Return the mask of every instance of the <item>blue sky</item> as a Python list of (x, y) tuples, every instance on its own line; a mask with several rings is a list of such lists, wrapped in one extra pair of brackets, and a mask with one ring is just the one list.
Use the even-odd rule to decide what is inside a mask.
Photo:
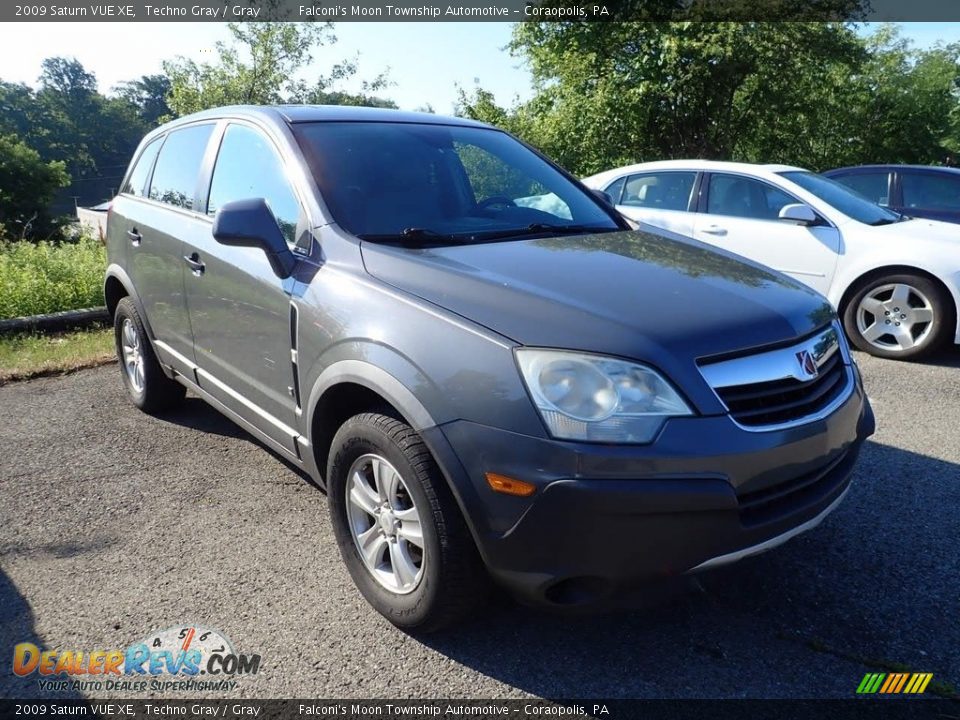
[[(317, 73), (325, 73), (330, 65), (359, 53), (359, 77), (372, 77), (387, 69), (394, 85), (384, 92), (406, 110), (429, 104), (440, 114), (452, 113), (458, 85), (469, 89), (476, 83), (493, 92), (501, 104), (510, 104), (514, 98), (526, 99), (531, 93), (529, 73), (520, 59), (511, 57), (504, 47), (510, 39), (511, 23), (359, 23), (336, 24), (337, 44), (316, 51), (314, 65)], [(161, 60), (182, 54), (200, 61), (210, 58), (215, 41), (227, 38), (226, 28), (219, 23), (29, 23), (5, 24), (0, 52), (0, 79), (35, 84), (43, 58), (53, 54), (77, 57), (98, 79), (104, 92), (121, 81), (160, 71)], [(920, 47), (928, 47), (939, 41), (949, 42), (960, 41), (960, 23), (901, 23), (902, 32)], [(347, 83), (343, 89), (358, 90), (355, 84)]]

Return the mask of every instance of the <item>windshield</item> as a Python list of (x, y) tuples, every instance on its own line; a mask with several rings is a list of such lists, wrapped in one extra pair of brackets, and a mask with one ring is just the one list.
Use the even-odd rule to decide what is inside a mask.
[(875, 226), (889, 224), (899, 221), (902, 216), (880, 206), (844, 185), (826, 177), (806, 171), (788, 171), (779, 174), (811, 193), (845, 215), (862, 223)]
[(417, 244), (425, 242), (458, 243), (532, 235), (611, 231), (621, 229), (594, 198), (529, 149), (505, 133), (492, 129), (424, 124), (371, 122), (319, 122), (294, 125), (294, 131), (327, 204), (338, 225), (362, 239)]

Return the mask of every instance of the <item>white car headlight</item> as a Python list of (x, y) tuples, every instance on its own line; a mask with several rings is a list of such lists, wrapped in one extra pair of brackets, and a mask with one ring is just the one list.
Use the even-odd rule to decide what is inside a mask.
[(559, 439), (638, 444), (652, 441), (667, 418), (692, 415), (693, 411), (665, 379), (656, 371), (643, 365), (614, 358), (571, 351), (545, 350), (521, 348), (516, 351), (517, 361), (529, 392), (552, 436)]

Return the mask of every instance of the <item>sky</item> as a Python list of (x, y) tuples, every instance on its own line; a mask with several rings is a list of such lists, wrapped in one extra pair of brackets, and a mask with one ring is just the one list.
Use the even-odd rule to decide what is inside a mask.
[[(339, 89), (357, 91), (360, 78), (372, 78), (386, 70), (393, 85), (379, 94), (393, 99), (403, 109), (416, 109), (429, 104), (439, 114), (452, 114), (456, 102), (458, 85), (469, 91), (477, 84), (492, 92), (500, 105), (512, 105), (515, 99), (526, 100), (532, 95), (529, 72), (522, 60), (511, 56), (504, 46), (509, 42), (512, 23), (379, 23), (358, 22), (336, 24), (337, 43), (314, 52), (314, 73), (326, 74), (334, 63), (357, 56), (359, 71), (355, 82), (342, 84)], [(0, 80), (35, 85), (43, 59), (52, 55), (75, 57), (97, 77), (101, 92), (107, 92), (118, 83), (161, 71), (161, 61), (180, 55), (200, 61), (212, 59), (215, 41), (227, 39), (227, 27), (218, 23), (0, 23)], [(903, 34), (923, 49), (939, 42), (960, 41), (960, 23), (900, 23)]]

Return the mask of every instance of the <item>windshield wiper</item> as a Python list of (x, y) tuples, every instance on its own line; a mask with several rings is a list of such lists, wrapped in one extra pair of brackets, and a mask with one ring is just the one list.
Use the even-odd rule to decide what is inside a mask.
[(362, 240), (385, 243), (414, 244), (418, 245), (427, 244), (447, 244), (459, 242), (464, 238), (450, 234), (440, 233), (426, 228), (414, 227), (407, 227), (398, 234), (362, 234), (357, 236)]
[(500, 231), (494, 231), (474, 234), (473, 239), (482, 240), (489, 240), (514, 237), (520, 237), (537, 234), (570, 235), (575, 235), (589, 233), (617, 232), (618, 228), (602, 227), (576, 224), (566, 225), (547, 223), (533, 223), (524, 227)]

